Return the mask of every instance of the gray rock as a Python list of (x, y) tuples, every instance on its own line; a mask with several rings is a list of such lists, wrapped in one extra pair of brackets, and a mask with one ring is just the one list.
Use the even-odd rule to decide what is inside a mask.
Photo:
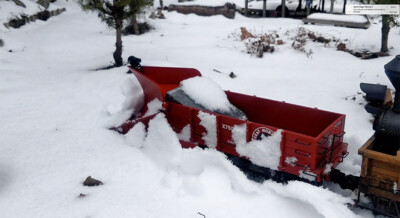
[(0, 47), (3, 47), (4, 46), (4, 42), (1, 38), (0, 40)]
[(97, 186), (102, 185), (104, 184), (100, 181), (91, 177), (92, 176), (88, 176), (84, 182), (83, 183), (84, 186)]
[(16, 5), (26, 8), (26, 5), (22, 2), (19, 0), (12, 0)]
[(50, 2), (50, 0), (38, 0), (37, 3), (42, 6), (46, 9), (48, 9)]

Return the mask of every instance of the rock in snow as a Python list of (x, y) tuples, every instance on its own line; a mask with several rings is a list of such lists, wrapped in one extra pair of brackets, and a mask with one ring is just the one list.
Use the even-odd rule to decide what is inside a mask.
[(96, 186), (103, 185), (103, 183), (99, 180), (95, 179), (90, 176), (89, 175), (83, 183), (84, 186)]

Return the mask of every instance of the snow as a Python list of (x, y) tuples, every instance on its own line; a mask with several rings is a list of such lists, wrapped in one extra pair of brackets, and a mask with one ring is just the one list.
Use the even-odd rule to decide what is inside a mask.
[(197, 104), (201, 105), (209, 110), (214, 111), (228, 112), (234, 107), (229, 101), (226, 94), (222, 88), (216, 83), (210, 79), (205, 77), (194, 77), (182, 81), (180, 86), (183, 92), (196, 102)]
[(295, 166), (297, 162), (297, 158), (295, 157), (286, 157), (285, 159), (285, 163), (292, 166)]
[[(352, 202), (327, 190), (323, 189), (313, 186), (309, 186), (304, 183), (299, 182), (295, 181), (290, 183), (284, 187), (284, 192), (287, 197), (300, 200), (301, 201), (312, 204), (314, 208), (318, 211), (320, 216), (329, 218), (342, 217), (350, 217), (354, 214), (349, 213), (346, 204), (351, 204)], [(337, 203), (329, 206), (330, 202), (335, 202)]]
[(186, 142), (190, 142), (191, 134), (191, 129), (190, 124), (187, 124), (181, 131), (178, 135), (178, 137), (179, 139), (184, 141)]
[(216, 148), (217, 144), (217, 131), (216, 116), (207, 112), (199, 111), (198, 114), (198, 116), (200, 120), (200, 125), (201, 125), (205, 128), (206, 132), (204, 133), (203, 134), (202, 138), (207, 146), (210, 148)]
[(159, 166), (167, 169), (170, 167), (174, 167), (178, 164), (181, 157), (182, 149), (177, 136), (169, 125), (166, 119), (164, 114), (157, 114), (149, 123), (149, 125), (146, 139), (144, 141), (143, 148), (144, 152), (156, 162)]
[(0, 16), (0, 20), (4, 21), (5, 20), (11, 19), (15, 17), (18, 17), (23, 14), (30, 15), (39, 12), (45, 8), (40, 5), (36, 4), (36, 2), (32, 0), (20, 0), (21, 2), (25, 4), (26, 8), (17, 5), (12, 1), (0, 1), (0, 9), (1, 11)]
[(127, 143), (132, 146), (138, 148), (142, 148), (144, 144), (144, 141), (146, 137), (146, 132), (145, 125), (141, 122), (139, 122), (131, 129), (125, 135)]
[[(21, 18), (21, 15), (28, 16), (33, 15), (41, 11), (45, 10), (46, 9), (42, 6), (36, 3), (38, 1), (32, 0), (20, 0), (25, 6), (26, 7), (22, 7), (17, 5), (12, 1), (0, 1), (0, 31), (5, 31), (3, 32), (9, 31), (11, 31), (2, 24), (7, 22), (11, 19), (17, 18)], [(54, 6), (54, 4), (50, 3), (48, 9), (49, 11), (57, 9), (59, 7)], [(1, 35), (0, 33), (0, 37), (1, 39)]]
[(250, 142), (246, 142), (246, 136), (247, 128), (245, 124), (240, 125), (235, 125), (232, 131), (232, 137), (236, 145), (236, 150), (240, 155), (248, 158), (252, 163), (275, 170), (277, 170), (280, 162), (281, 154), (281, 147), (280, 147), (282, 135), (282, 130), (278, 130), (268, 137), (264, 137), (260, 140), (251, 140)]
[[(351, 196), (335, 193), (323, 187), (316, 187), (300, 182), (290, 182), (286, 185), (268, 181), (260, 184), (249, 180), (221, 153), (213, 149), (179, 149), (177, 136), (171, 130), (162, 114), (156, 116), (147, 131), (139, 123), (126, 136), (107, 129), (119, 121), (118, 113), (126, 98), (121, 89), (125, 81), (133, 75), (126, 74), (126, 67), (94, 71), (112, 63), (112, 53), (115, 48), (115, 34), (92, 13), (83, 13), (74, 1), (56, 0), (54, 7), (66, 7), (67, 11), (45, 22), (37, 21), (16, 29), (7, 29), (1, 24), (0, 36), (6, 43), (0, 50), (0, 115), (2, 123), (0, 127), (0, 209), (2, 218), (98, 217), (202, 217), (198, 212), (210, 217), (374, 217), (370, 211), (348, 208), (346, 204), (352, 202)], [(202, 17), (163, 11), (167, 19), (147, 20), (155, 29), (141, 36), (123, 36), (123, 59), (133, 55), (141, 58), (144, 65), (186, 67), (198, 68), (202, 74), (216, 82), (222, 89), (346, 114), (346, 134), (344, 140), (349, 143), (349, 155), (338, 167), (342, 171), (356, 175), (360, 173), (361, 158), (356, 151), (373, 133), (370, 114), (365, 112), (361, 95), (354, 101), (344, 99), (359, 92), (359, 82), (386, 84), (393, 88), (384, 73), (383, 65), (400, 53), (400, 36), (397, 29), (391, 29), (389, 37), (390, 56), (369, 60), (362, 60), (336, 50), (333, 44), (324, 45), (315, 43), (309, 45), (315, 54), (310, 58), (292, 49), (290, 40), (275, 53), (264, 55), (263, 59), (252, 57), (243, 52), (244, 44), (229, 37), (241, 27), (260, 32), (279, 30), (284, 34), (286, 30), (304, 26), (300, 20), (276, 18), (250, 19), (237, 14), (233, 21), (220, 16)], [(380, 45), (380, 23), (373, 24), (366, 30), (329, 26), (305, 26), (310, 30), (347, 39), (350, 49), (366, 49), (377, 51)], [(105, 184), (98, 187), (85, 187), (81, 184), (89, 174)], [(17, 9), (3, 7), (12, 1), (1, 1), (0, 16), (9, 16), (7, 10), (17, 13)], [(223, 72), (234, 72), (237, 76), (234, 80), (223, 74), (215, 73), (213, 68)], [(77, 198), (80, 193), (87, 194), (82, 198)]]
[[(244, 0), (196, 0), (188, 1), (178, 2), (178, 0), (163, 0), (164, 7), (165, 6), (167, 6), (171, 4), (178, 5), (191, 5), (210, 6), (214, 6), (212, 7), (218, 6), (222, 6), (227, 3), (232, 3), (238, 5), (244, 4)], [(154, 7), (159, 7), (159, 1), (155, 1)]]
[(158, 99), (156, 98), (154, 99), (147, 104), (147, 110), (144, 116), (142, 117), (150, 116), (158, 113), (162, 108), (162, 102)]
[(300, 170), (299, 173), (299, 177), (307, 180), (312, 182), (316, 181), (317, 175), (314, 173), (307, 170)]
[(330, 173), (332, 169), (332, 165), (334, 164), (331, 163), (327, 163), (329, 164), (326, 164), (325, 168), (323, 173), (325, 174), (323, 175), (326, 175)]
[(318, 13), (314, 13), (310, 15), (306, 18), (312, 19), (327, 20), (341, 21), (346, 22), (360, 23), (364, 23), (368, 22), (368, 20), (365, 16), (357, 15), (342, 15), (334, 14)]
[(121, 92), (124, 97), (124, 101), (120, 104), (111, 104), (107, 105), (107, 112), (110, 116), (110, 120), (108, 126), (111, 127), (119, 126), (122, 124), (133, 115), (138, 116), (141, 111), (143, 107), (144, 103), (144, 94), (139, 82), (136, 78), (128, 77), (120, 86)]
[(139, 82), (136, 78), (135, 78), (129, 77), (131, 78), (126, 79), (121, 88), (122, 89), (122, 93), (125, 97), (125, 99), (121, 107), (121, 111), (130, 111), (131, 114), (138, 114), (141, 110), (144, 104), (144, 94)]

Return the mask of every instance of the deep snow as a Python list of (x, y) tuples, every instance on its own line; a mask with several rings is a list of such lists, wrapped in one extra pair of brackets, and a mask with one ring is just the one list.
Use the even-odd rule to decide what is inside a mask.
[(217, 110), (225, 112), (229, 112), (233, 105), (229, 101), (226, 94), (221, 87), (210, 79), (205, 77), (194, 77), (182, 81), (180, 87), (185, 94), (186, 94), (198, 104), (199, 104), (211, 111), (215, 111)]
[(282, 137), (282, 130), (278, 130), (268, 137), (262, 137), (261, 140), (253, 140), (249, 142), (246, 141), (246, 137), (247, 127), (245, 124), (234, 126), (232, 133), (232, 137), (236, 145), (236, 151), (242, 156), (249, 158), (250, 161), (256, 165), (266, 167), (274, 170), (278, 170), (279, 163), (281, 156), (281, 148), (280, 148)]
[[(99, 21), (96, 14), (84, 14), (74, 2), (58, 0), (53, 7), (68, 7), (66, 12), (45, 22), (37, 21), (18, 29), (1, 29), (0, 35), (5, 41), (5, 46), (0, 49), (0, 115), (2, 123), (0, 127), (0, 217), (202, 217), (199, 212), (209, 217), (372, 217), (372, 212), (346, 207), (354, 195), (329, 184), (329, 189), (316, 187), (300, 182), (290, 182), (287, 186), (268, 181), (261, 184), (250, 181), (220, 153), (212, 149), (180, 149), (177, 135), (173, 134), (163, 115), (157, 115), (146, 132), (139, 123), (126, 137), (107, 129), (130, 115), (118, 113), (126, 98), (121, 89), (125, 81), (133, 75), (125, 74), (128, 68), (124, 67), (101, 71), (93, 71), (111, 63), (115, 37), (114, 32)], [(373, 117), (363, 110), (361, 95), (357, 95), (360, 82), (382, 83), (392, 87), (382, 68), (393, 56), (370, 60), (361, 60), (335, 49), (333, 45), (311, 44), (313, 55), (309, 58), (303, 53), (290, 49), (290, 40), (273, 54), (267, 54), (261, 59), (250, 56), (244, 52), (244, 44), (230, 36), (243, 26), (250, 30), (265, 32), (272, 30), (286, 31), (303, 25), (300, 20), (284, 19), (251, 19), (237, 15), (233, 21), (220, 16), (206, 17), (164, 12), (166, 20), (148, 20), (156, 28), (143, 36), (123, 36), (124, 60), (130, 55), (141, 57), (144, 65), (194, 67), (227, 90), (314, 107), (346, 114), (346, 140), (349, 144), (350, 154), (339, 167), (343, 171), (359, 174), (361, 160), (356, 151), (373, 133), (370, 121)], [(372, 24), (368, 30), (351, 29), (328, 26), (304, 26), (309, 29), (347, 39), (351, 48), (379, 50), (380, 24)], [(392, 55), (400, 54), (399, 29), (391, 29), (389, 40)], [(83, 187), (82, 183), (89, 174), (105, 184), (98, 187)], [(214, 73), (213, 68), (223, 72), (233, 72), (239, 77), (232, 79), (226, 74)], [(344, 99), (352, 94), (357, 97), (355, 101)], [(88, 195), (78, 199), (80, 193)]]

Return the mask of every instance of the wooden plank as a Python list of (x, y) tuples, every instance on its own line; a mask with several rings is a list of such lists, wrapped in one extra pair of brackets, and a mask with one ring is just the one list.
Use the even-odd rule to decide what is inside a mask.
[(400, 196), (399, 194), (395, 194), (392, 192), (387, 191), (383, 190), (380, 189), (375, 187), (370, 186), (369, 185), (367, 193), (372, 194), (379, 196), (395, 201), (400, 202)]
[(374, 135), (370, 137), (367, 141), (368, 142), (365, 142), (363, 146), (358, 149), (358, 154), (362, 155), (365, 150), (370, 149), (372, 148), (373, 142), (375, 139)]
[(392, 192), (393, 188), (393, 182), (389, 181), (382, 181), (376, 178), (370, 177), (362, 178), (361, 183), (361, 184), (369, 186), (378, 187), (381, 189), (384, 189), (389, 191)]
[(368, 158), (363, 158), (362, 163), (361, 175), (359, 176), (364, 177), (366, 177), (368, 172), (368, 168), (369, 160)]
[(400, 171), (400, 152), (395, 156), (386, 154), (381, 152), (379, 152), (372, 150), (373, 144), (375, 139), (374, 135), (367, 140), (367, 141), (360, 149), (359, 147), (358, 153), (364, 157), (362, 158), (369, 158), (375, 160), (377, 160), (383, 162), (381, 165), (393, 164), (391, 165), (395, 167), (393, 168), (398, 168)]
[(379, 152), (367, 149), (367, 150), (364, 151), (362, 155), (365, 158), (369, 158), (381, 161), (387, 163), (393, 164), (396, 165), (400, 165), (400, 157), (398, 156), (394, 156)]
[(372, 167), (381, 169), (391, 171), (397, 173), (400, 171), (400, 165), (391, 164), (389, 163), (383, 162), (379, 160), (373, 160), (372, 163)]
[(370, 22), (362, 23), (349, 22), (345, 21), (327, 20), (317, 19), (307, 18), (303, 18), (302, 20), (304, 24), (311, 23), (325, 24), (332, 25), (341, 26), (357, 28), (361, 28), (366, 29), (370, 26)]
[(390, 181), (397, 182), (398, 180), (398, 173), (393, 171), (388, 170), (375, 167), (371, 167), (370, 172), (370, 174), (372, 177), (381, 178), (385, 181)]

